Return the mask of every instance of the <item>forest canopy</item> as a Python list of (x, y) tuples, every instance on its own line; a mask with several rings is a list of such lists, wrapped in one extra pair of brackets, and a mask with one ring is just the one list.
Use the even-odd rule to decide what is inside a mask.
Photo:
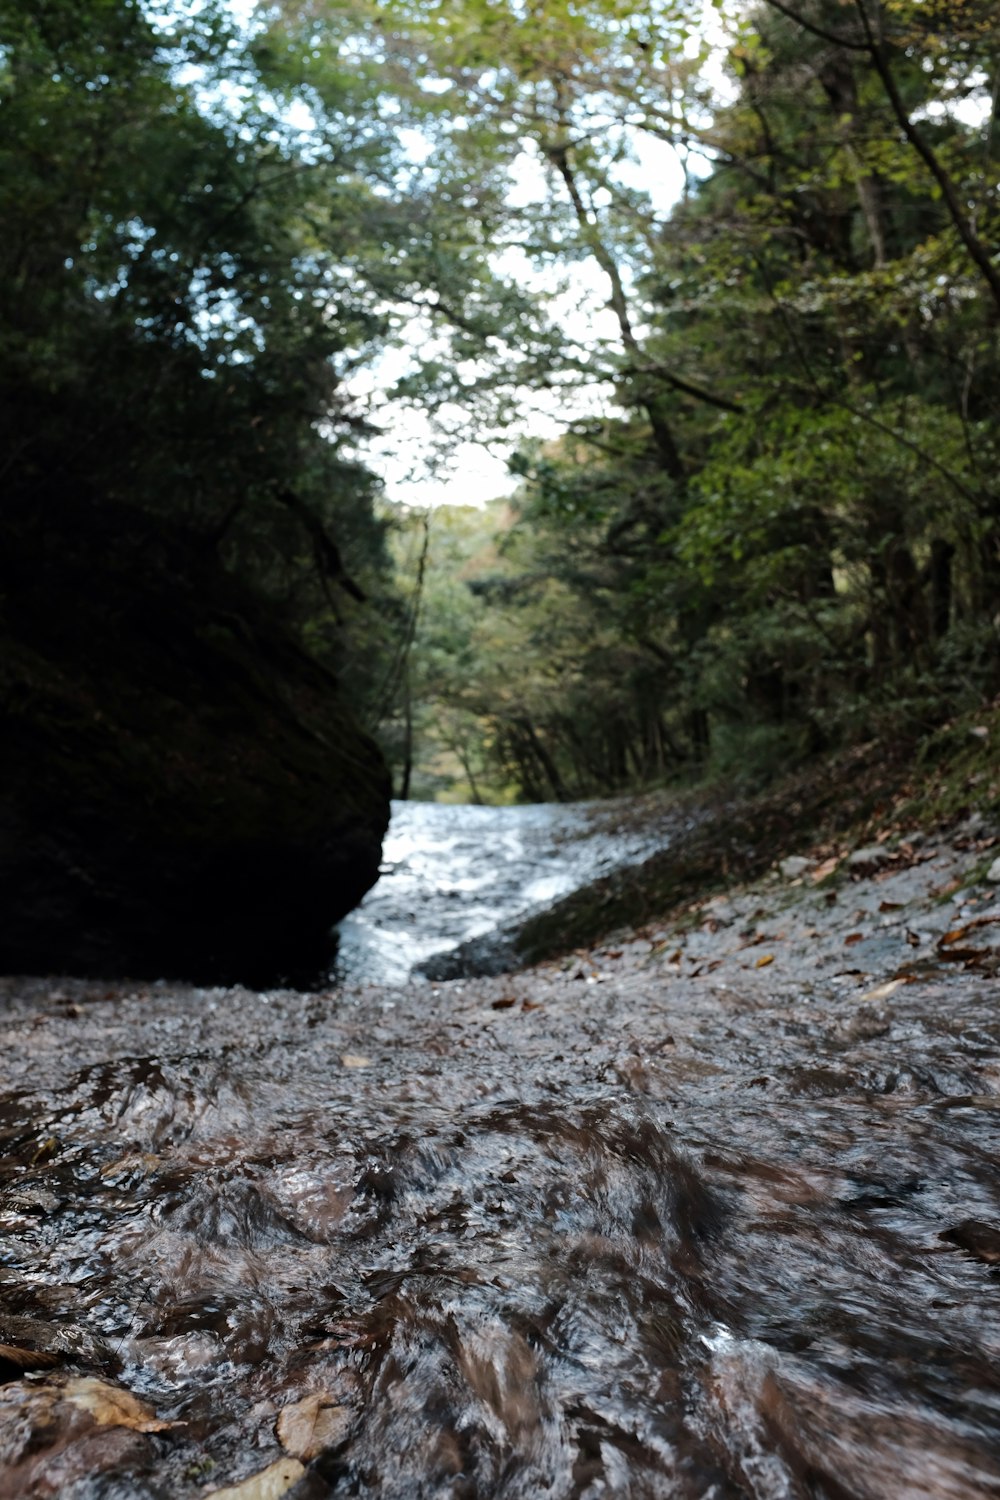
[[(1000, 510), (997, 482), (1000, 143), (997, 128), (1000, 21), (989, 0), (769, 0), (734, 7), (661, 0), (637, 9), (618, 0), (286, 2), (254, 11), (175, 0), (0, 0), (0, 294), (5, 536), (16, 540), (41, 526), (70, 539), (84, 517), (123, 506), (183, 528), (283, 617), (306, 651), (338, 676), (394, 767), (397, 789), (491, 797), (586, 796), (710, 769), (758, 768), (898, 726), (929, 726), (998, 689)], [(490, 510), (418, 515), (386, 500), (368, 454), (374, 427), (410, 405), (447, 431), (513, 445), (517, 492)], [(406, 372), (373, 408), (391, 348), (408, 350)], [(537, 397), (562, 429), (539, 440), (524, 412)]]
[[(442, 672), (442, 609), (428, 602), (429, 654), (416, 653), (431, 740), (455, 739), (457, 714), (467, 726), (462, 762), (530, 797), (597, 793), (706, 766), (757, 771), (863, 735), (919, 731), (996, 689), (1000, 566), (997, 483), (998, 149), (997, 12), (988, 5), (769, 0), (721, 17), (710, 48), (698, 12), (682, 6), (398, 7), (397, 69), (439, 78), (446, 107), (439, 158), (478, 183), (525, 151), (544, 169), (544, 192), (528, 214), (507, 207), (496, 237), (536, 266), (589, 265), (601, 286), (602, 338), (558, 341), (541, 378), (564, 388), (587, 383), (613, 388), (600, 415), (568, 421), (559, 440), (523, 445), (515, 464), (522, 481), (495, 553), (465, 554), (469, 592), (451, 674)], [(669, 148), (685, 170), (683, 191), (669, 210), (622, 165), (652, 160), (647, 142)]]

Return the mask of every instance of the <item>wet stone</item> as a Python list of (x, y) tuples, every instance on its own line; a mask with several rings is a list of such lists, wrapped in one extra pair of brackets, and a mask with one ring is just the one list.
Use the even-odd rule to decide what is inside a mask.
[(847, 868), (853, 872), (877, 869), (889, 863), (892, 857), (890, 851), (879, 844), (858, 849), (849, 854), (846, 861)]

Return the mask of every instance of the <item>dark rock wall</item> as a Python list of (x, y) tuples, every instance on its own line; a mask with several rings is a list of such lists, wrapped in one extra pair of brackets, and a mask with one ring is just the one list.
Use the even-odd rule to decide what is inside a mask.
[(23, 520), (0, 536), (0, 971), (181, 978), (201, 982), (305, 985), (323, 975), (332, 953), (331, 929), (375, 881), (389, 810), (390, 782), (376, 745), (359, 730), (332, 677), (314, 662), (261, 601), (225, 573), (209, 548), (191, 535), (126, 507), (80, 504), (70, 521)]

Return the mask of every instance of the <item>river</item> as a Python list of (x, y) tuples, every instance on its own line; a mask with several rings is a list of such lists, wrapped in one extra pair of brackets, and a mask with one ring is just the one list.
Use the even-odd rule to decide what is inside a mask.
[(486, 934), (533, 907), (550, 902), (622, 864), (640, 859), (668, 841), (673, 818), (668, 808), (653, 797), (604, 803), (552, 804), (500, 807), (394, 801), (379, 880), (359, 908), (340, 924), (340, 948), (334, 977), (342, 982), (402, 984), (422, 961)]
[[(257, 1500), (368, 1497), (372, 1500), (603, 1500), (608, 1497), (872, 1500), (1000, 1495), (1000, 1178), (996, 1164), (1000, 1115), (999, 912), (996, 890), (967, 872), (982, 856), (945, 842), (883, 857), (814, 886), (809, 873), (696, 905), (682, 920), (524, 974), (448, 983), (336, 985), (314, 994), (40, 980), (0, 980), (4, 1067), (0, 1110), (0, 1496), (96, 1500)], [(496, 829), (476, 810), (453, 812), (438, 858), (450, 875), (441, 931), (453, 942), (491, 901), (466, 872), (497, 849)], [(534, 818), (515, 814), (510, 846), (526, 903), (558, 873), (519, 865)], [(397, 892), (418, 878), (425, 856), (396, 846)], [(433, 939), (425, 927), (398, 966)]]

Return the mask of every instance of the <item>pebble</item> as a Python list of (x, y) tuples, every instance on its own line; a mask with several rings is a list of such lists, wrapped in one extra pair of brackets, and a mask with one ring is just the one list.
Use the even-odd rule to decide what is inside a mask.
[(986, 874), (986, 878), (990, 883), (1000, 884), (1000, 857), (998, 857), (991, 865)]

